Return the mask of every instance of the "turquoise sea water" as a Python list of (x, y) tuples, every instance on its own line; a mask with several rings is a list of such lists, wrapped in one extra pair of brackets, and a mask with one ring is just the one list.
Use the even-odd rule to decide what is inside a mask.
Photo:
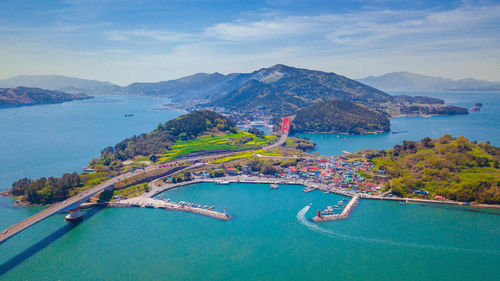
[[(81, 172), (91, 159), (99, 156), (102, 149), (107, 146), (114, 145), (123, 139), (132, 135), (150, 131), (155, 128), (160, 121), (164, 122), (180, 115), (180, 111), (158, 110), (162, 104), (169, 103), (167, 99), (133, 96), (97, 96), (93, 99), (58, 104), (20, 107), (0, 110), (0, 153), (2, 161), (0, 161), (0, 191), (8, 189), (13, 181), (23, 177), (59, 176), (67, 172)], [(125, 114), (134, 114), (134, 117), (124, 117)]]
[(468, 212), (461, 209), (415, 205), (401, 206), (395, 202), (362, 201), (348, 220), (316, 225), (297, 215), (307, 204), (313, 203), (312, 209), (304, 217), (311, 217), (316, 210), (333, 204), (343, 197), (315, 191), (304, 194), (300, 186), (282, 186), (276, 191), (263, 184), (234, 184), (230, 185), (198, 184), (166, 192), (168, 198), (212, 205), (219, 209), (226, 208), (235, 219), (225, 222), (189, 213), (181, 213), (155, 209), (115, 209), (93, 210), (83, 222), (73, 227), (65, 222), (62, 215), (55, 216), (10, 240), (2, 246), (4, 269), (13, 268), (1, 277), (5, 280), (136, 280), (140, 279), (169, 280), (440, 280), (495, 280), (499, 275), (500, 242), (498, 222), (500, 218), (498, 212), (491, 214)]
[[(319, 280), (497, 280), (500, 275), (500, 210), (472, 209), (412, 204), (401, 207), (398, 203), (362, 200), (348, 220), (316, 224), (307, 220), (318, 210), (335, 203), (343, 197), (314, 191), (304, 194), (301, 186), (282, 186), (277, 190), (271, 190), (268, 185), (252, 184), (236, 184), (226, 185), (198, 184), (167, 191), (164, 196), (173, 200), (213, 205), (221, 212), (224, 207), (235, 219), (224, 222), (194, 214), (135, 208), (93, 209), (86, 211), (84, 221), (78, 224), (65, 223), (63, 215), (56, 215), (38, 224), (0, 245), (0, 280), (7, 280)], [(38, 113), (18, 119), (11, 117), (11, 126), (0, 122), (1, 131), (0, 142), (2, 157), (16, 165), (1, 164), (0, 181), (8, 187), (18, 169), (26, 169), (30, 176), (49, 176), (80, 169), (105, 146), (115, 143), (124, 137), (151, 130), (157, 123), (178, 116), (177, 112), (147, 110), (160, 104), (159, 100), (141, 97), (105, 97), (92, 101), (95, 105), (86, 107), (87, 114), (76, 114), (77, 106), (71, 103), (62, 104), (73, 108), (64, 116), (65, 107), (57, 105), (47, 113), (54, 124), (64, 123), (49, 131), (58, 136), (47, 141), (42, 129), (37, 131), (44, 124), (39, 120), (44, 109), (28, 107)], [(498, 146), (498, 97), (490, 94), (474, 94), (473, 98), (463, 95), (449, 102), (456, 104), (483, 101), (484, 111), (466, 116), (452, 116), (445, 122), (435, 117), (412, 123), (408, 117), (408, 135), (420, 137), (415, 131), (425, 130), (437, 136), (460, 127), (449, 124), (462, 124), (464, 133), (473, 132), (481, 141), (489, 138)], [(11, 199), (0, 197), (0, 230), (37, 212), (41, 207), (14, 207)], [(349, 148), (337, 142), (320, 142), (318, 149), (326, 154), (338, 150), (356, 150), (376, 143), (368, 135)], [(30, 128), (31, 148), (27, 150), (20, 143), (26, 141), (26, 135), (20, 135), (23, 127)], [(33, 168), (20, 165), (16, 157), (32, 157), (31, 149), (37, 153), (31, 160)], [(80, 135), (75, 128), (79, 124), (88, 124), (87, 130), (93, 130), (92, 122), (100, 129)], [(380, 146), (392, 146), (396, 139), (378, 140)], [(76, 156), (71, 135), (80, 137)], [(14, 117), (28, 108), (19, 108), (9, 111)], [(134, 113), (135, 117), (123, 118), (124, 113)], [(0, 110), (1, 121), (8, 115)], [(99, 134), (103, 138), (91, 143)], [(304, 208), (313, 202), (310, 211)]]
[(419, 140), (425, 137), (439, 137), (445, 134), (451, 134), (454, 136), (458, 136), (462, 135), (467, 137), (471, 140), (484, 141), (489, 141), (496, 146), (500, 145), (500, 93), (458, 92), (413, 92), (404, 94), (430, 96), (444, 99), (447, 104), (461, 106), (468, 108), (472, 107), (476, 102), (482, 102), (483, 106), (481, 112), (471, 112), (467, 115), (443, 116), (436, 116), (428, 118), (422, 117), (413, 117), (393, 118), (391, 121), (391, 130), (394, 132), (405, 132), (396, 134), (389, 133), (377, 135), (365, 135), (361, 136), (332, 134), (298, 134), (302, 137), (307, 137), (317, 144), (317, 149), (321, 154), (330, 155), (335, 155), (340, 154), (344, 151), (353, 152), (364, 148), (383, 149), (391, 148), (395, 145), (400, 143), (404, 140)]

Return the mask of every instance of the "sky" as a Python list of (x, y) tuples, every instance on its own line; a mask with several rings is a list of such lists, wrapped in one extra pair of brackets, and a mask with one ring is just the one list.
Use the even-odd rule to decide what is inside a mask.
[(500, 1), (400, 0), (253, 0), (249, 1), (227, 0), (171, 0), (167, 1), (95, 0), (0, 0), (0, 79), (26, 74), (56, 74), (111, 82), (121, 85), (142, 81), (165, 81), (201, 72), (214, 73), (249, 72), (280, 63), (292, 66), (332, 72), (352, 78), (358, 78), (398, 71), (406, 71), (455, 79), (470, 78), (500, 81)]

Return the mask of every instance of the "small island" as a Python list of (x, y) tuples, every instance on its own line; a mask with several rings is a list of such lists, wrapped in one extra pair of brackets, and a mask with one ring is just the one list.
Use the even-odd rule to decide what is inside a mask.
[(351, 102), (339, 100), (329, 100), (298, 110), (292, 124), (292, 131), (299, 133), (305, 132), (328, 133), (338, 133), (358, 135), (362, 134), (390, 132), (390, 121), (386, 115), (371, 110), (365, 106), (355, 104)]
[(18, 87), (16, 88), (0, 88), (0, 109), (2, 108), (17, 107), (30, 105), (51, 104), (59, 103), (76, 100), (90, 99), (94, 97), (83, 94), (69, 94), (64, 92), (58, 91), (46, 90), (38, 88)]

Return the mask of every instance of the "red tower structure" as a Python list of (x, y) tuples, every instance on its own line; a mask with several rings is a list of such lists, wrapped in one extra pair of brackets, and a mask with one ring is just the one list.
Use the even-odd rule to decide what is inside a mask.
[(282, 126), (281, 133), (282, 134), (286, 133), (288, 135), (290, 131), (291, 121), (292, 120), (288, 117), (284, 117), (286, 118), (283, 118), (283, 122)]

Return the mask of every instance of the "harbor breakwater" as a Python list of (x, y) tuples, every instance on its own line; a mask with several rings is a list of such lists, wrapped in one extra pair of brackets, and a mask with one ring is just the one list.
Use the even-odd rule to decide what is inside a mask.
[(346, 219), (350, 215), (352, 211), (357, 205), (359, 203), (360, 197), (359, 195), (355, 195), (349, 202), (340, 214), (324, 215), (313, 217), (312, 220), (316, 222), (330, 221), (335, 220)]
[(226, 221), (230, 220), (232, 217), (224, 212), (224, 213), (212, 210), (201, 208), (196, 207), (173, 202), (168, 202), (161, 200), (150, 198), (137, 197), (134, 198), (122, 200), (115, 202), (111, 202), (106, 205), (109, 207), (132, 207), (153, 208), (169, 210), (186, 212), (190, 212)]

